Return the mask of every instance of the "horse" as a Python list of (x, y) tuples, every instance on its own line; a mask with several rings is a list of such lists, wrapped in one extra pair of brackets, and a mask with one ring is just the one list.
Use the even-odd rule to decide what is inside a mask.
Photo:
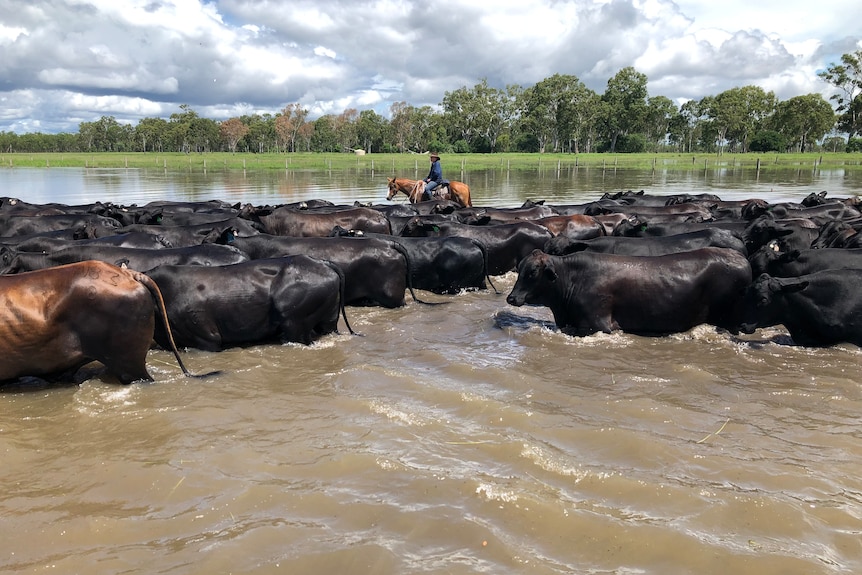
[[(433, 192), (435, 198), (452, 201), (460, 205), (460, 207), (472, 207), (469, 186), (462, 182), (444, 180)], [(425, 184), (424, 180), (412, 180), (405, 178), (388, 178), (388, 191), (387, 200), (391, 201), (394, 196), (400, 192), (408, 196), (411, 203), (416, 203), (422, 200)]]

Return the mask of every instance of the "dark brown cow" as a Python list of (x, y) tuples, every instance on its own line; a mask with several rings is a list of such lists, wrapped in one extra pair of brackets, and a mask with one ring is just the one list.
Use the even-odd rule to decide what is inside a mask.
[(371, 208), (361, 207), (351, 207), (331, 211), (326, 208), (319, 210), (302, 210), (284, 206), (273, 209), (247, 207), (240, 215), (261, 225), (265, 232), (272, 235), (298, 237), (327, 237), (335, 226), (375, 233), (391, 234), (391, 227), (386, 215)]
[(604, 224), (594, 217), (581, 214), (574, 214), (570, 215), (558, 215), (545, 217), (533, 220), (532, 221), (547, 228), (550, 232), (556, 236), (563, 235), (572, 239), (584, 240), (608, 235), (605, 228)]
[[(146, 368), (146, 356), (153, 341), (155, 322), (155, 309), (159, 309), (163, 321), (167, 321), (163, 300), (155, 282), (143, 274), (98, 261), (87, 261), (0, 278), (0, 383), (26, 376), (51, 377), (67, 377), (94, 359), (100, 362), (124, 384), (139, 380), (152, 380)], [(189, 375), (174, 345), (173, 351), (184, 374)]]

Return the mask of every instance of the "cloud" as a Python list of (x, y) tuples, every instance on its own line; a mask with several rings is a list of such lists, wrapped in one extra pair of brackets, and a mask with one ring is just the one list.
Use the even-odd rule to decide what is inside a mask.
[(815, 73), (859, 46), (858, 24), (862, 13), (857, 1), (835, 0), (829, 10), (813, 10), (799, 0), (777, 4), (730, 0), (717, 6), (693, 0), (502, 0), (491, 4), (465, 0), (440, 0), (433, 3), (397, 0), (123, 0), (45, 0), (27, 5), (15, 0), (0, 0), (0, 103), (0, 130), (76, 131), (78, 123), (108, 115), (132, 124), (144, 117), (167, 117), (185, 103), (205, 117), (224, 119), (242, 110), (273, 114), (295, 101), (318, 114), (372, 108), (385, 116), (393, 102), (404, 101), (416, 106), (437, 105), (446, 92), (487, 80), (492, 87), (528, 86), (556, 73), (577, 75), (590, 88), (602, 93), (609, 78), (626, 65), (648, 75), (650, 95), (663, 95), (680, 102), (751, 83), (775, 91), (780, 99), (811, 92), (829, 93)]

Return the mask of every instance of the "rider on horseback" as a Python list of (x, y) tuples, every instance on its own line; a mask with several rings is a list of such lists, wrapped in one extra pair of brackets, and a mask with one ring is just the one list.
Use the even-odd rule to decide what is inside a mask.
[(428, 200), (432, 199), (432, 191), (436, 188), (444, 181), (443, 178), (439, 155), (433, 151), (430, 155), (431, 166), (428, 176), (424, 179), (425, 185), (423, 199)]

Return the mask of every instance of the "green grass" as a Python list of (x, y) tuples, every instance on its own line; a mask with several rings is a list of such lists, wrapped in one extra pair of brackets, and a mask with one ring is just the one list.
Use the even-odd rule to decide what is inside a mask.
[[(306, 170), (317, 171), (359, 169), (395, 174), (407, 169), (424, 170), (428, 164), (427, 156), (416, 154), (369, 154), (364, 156), (330, 153), (298, 153), (280, 154), (220, 153), (152, 153), (86, 153), (0, 154), (0, 167), (63, 168), (61, 167), (160, 169), (171, 171), (236, 170)], [(726, 167), (762, 169), (813, 168), (862, 170), (862, 153), (726, 154), (685, 154), (673, 153), (651, 154), (546, 154), (503, 153), (499, 154), (444, 154), (442, 160), (445, 169), (466, 171), (495, 169), (506, 170), (567, 169), (575, 167), (612, 167), (617, 168), (695, 170)]]

